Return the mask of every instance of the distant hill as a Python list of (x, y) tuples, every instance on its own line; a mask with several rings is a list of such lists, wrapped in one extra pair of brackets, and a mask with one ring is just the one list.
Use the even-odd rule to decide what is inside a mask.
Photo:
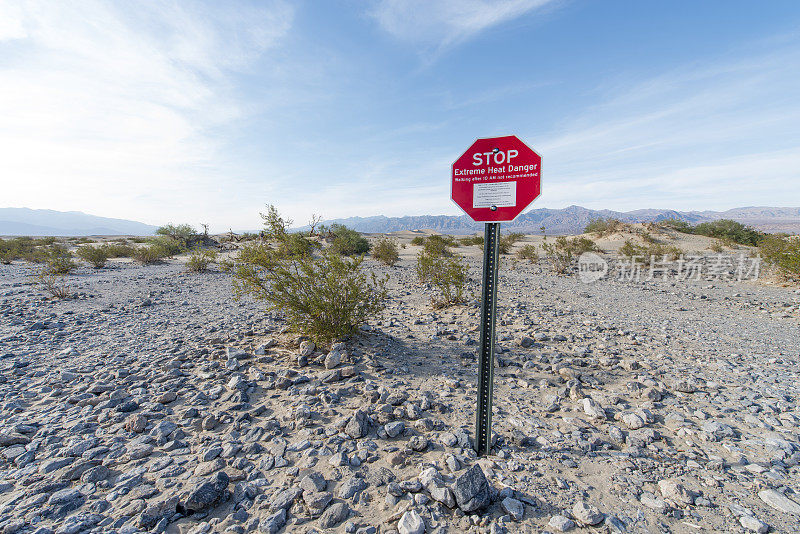
[[(571, 206), (561, 209), (533, 209), (521, 215), (512, 223), (503, 223), (503, 230), (530, 233), (540, 233), (543, 225), (549, 235), (579, 234), (592, 219), (612, 217), (625, 222), (655, 222), (672, 218), (684, 220), (692, 224), (726, 218), (745, 223), (763, 231), (800, 233), (800, 208), (756, 207), (743, 207), (720, 212), (712, 211), (695, 211), (685, 212), (661, 209), (643, 209), (626, 212), (607, 210), (593, 210), (577, 206)], [(428, 229), (451, 234), (469, 234), (482, 231), (483, 225), (463, 216), (431, 215), (392, 217), (379, 215), (370, 217), (355, 217), (325, 221), (326, 226), (337, 222), (364, 233), (386, 233), (395, 231)]]
[(65, 212), (41, 209), (17, 208), (0, 208), (0, 235), (57, 236), (121, 235), (152, 235), (158, 227), (134, 221), (94, 216), (80, 212)]

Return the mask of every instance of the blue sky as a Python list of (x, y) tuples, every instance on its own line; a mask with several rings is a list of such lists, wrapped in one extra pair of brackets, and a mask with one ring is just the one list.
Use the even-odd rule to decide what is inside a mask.
[(214, 230), (257, 228), (264, 203), (273, 203), (301, 224), (314, 212), (328, 218), (356, 215), (460, 214), (449, 198), (449, 166), (477, 137), (516, 134), (542, 155), (543, 194), (532, 206), (557, 208), (572, 205), (625, 210), (638, 208), (719, 209), (751, 205), (800, 206), (800, 5), (796, 2), (671, 2), (552, 0), (457, 1), (227, 2), (51, 2), (0, 0), (0, 205), (80, 211), (159, 224), (167, 221), (211, 224)]

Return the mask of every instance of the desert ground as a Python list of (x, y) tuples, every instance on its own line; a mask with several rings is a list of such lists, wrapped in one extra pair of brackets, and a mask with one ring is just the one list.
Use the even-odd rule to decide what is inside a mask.
[[(413, 237), (427, 232), (403, 232), (392, 235), (403, 247), (399, 264), (390, 268), (367, 258), (365, 268), (390, 275), (387, 310), (369, 321), (358, 338), (330, 347), (316, 347), (288, 331), (281, 317), (252, 299), (234, 300), (229, 273), (185, 273), (182, 257), (147, 267), (116, 259), (102, 269), (80, 268), (65, 277), (73, 298), (53, 301), (31, 280), (32, 266), (18, 262), (0, 266), (0, 530), (4, 534), (275, 532), (419, 533), (488, 532), (800, 532), (800, 376), (800, 291), (762, 274), (759, 281), (732, 277), (605, 279), (586, 284), (575, 274), (555, 275), (545, 258), (534, 263), (503, 255), (500, 274), (492, 455), (479, 459), (473, 451), (481, 250), (473, 245), (453, 249), (469, 260), (473, 281), (467, 304), (435, 310), (430, 303), (432, 290), (415, 279)], [(699, 236), (670, 236), (683, 250), (711, 254), (712, 240)], [(629, 236), (613, 235), (596, 241), (609, 258)], [(543, 236), (527, 236), (514, 247), (543, 242)], [(730, 257), (750, 252), (744, 247), (721, 251)]]

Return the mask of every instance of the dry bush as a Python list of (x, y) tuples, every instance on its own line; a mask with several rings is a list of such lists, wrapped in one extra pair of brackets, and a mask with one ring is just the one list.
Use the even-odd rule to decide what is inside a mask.
[(382, 238), (374, 245), (372, 252), (373, 258), (389, 266), (393, 266), (399, 259), (399, 253), (397, 244), (394, 240), (387, 238)]
[(198, 246), (191, 253), (186, 263), (186, 270), (193, 272), (206, 272), (210, 264), (216, 262), (217, 258), (217, 253), (215, 250), (207, 249), (203, 249)]
[(163, 249), (157, 245), (153, 244), (134, 248), (131, 256), (134, 260), (144, 265), (154, 264), (162, 261), (166, 256), (166, 255)]
[(87, 262), (97, 269), (101, 268), (105, 265), (108, 258), (107, 249), (103, 246), (98, 246), (86, 245), (78, 248), (77, 253), (78, 257)]
[(64, 276), (53, 272), (47, 267), (43, 267), (37, 272), (36, 280), (41, 287), (54, 298), (59, 299), (65, 299), (70, 297), (71, 293), (67, 285), (63, 283), (62, 284)]
[(572, 264), (573, 256), (573, 248), (565, 236), (558, 236), (554, 242), (545, 242), (540, 246), (547, 256), (551, 259), (554, 271), (559, 274), (563, 274), (569, 271)]
[(537, 251), (537, 247), (532, 244), (525, 244), (517, 253), (517, 258), (530, 261), (532, 263), (536, 263), (539, 258)]
[(480, 235), (473, 235), (458, 239), (459, 243), (465, 246), (474, 246), (472, 245), (482, 246), (484, 242), (484, 236)]
[(800, 280), (800, 237), (796, 236), (768, 235), (760, 242), (758, 250), (764, 261), (777, 267), (779, 271), (785, 278), (793, 280)]
[(622, 231), (626, 225), (617, 219), (611, 218), (599, 218), (590, 221), (584, 229), (584, 233), (591, 233), (595, 234), (599, 237), (601, 237)]
[(416, 271), (420, 283), (431, 283), (439, 294), (432, 298), (432, 304), (438, 308), (465, 302), (465, 292), (469, 278), (469, 267), (467, 263), (462, 257), (454, 255), (447, 250), (434, 247), (429, 250), (422, 250), (417, 254)]

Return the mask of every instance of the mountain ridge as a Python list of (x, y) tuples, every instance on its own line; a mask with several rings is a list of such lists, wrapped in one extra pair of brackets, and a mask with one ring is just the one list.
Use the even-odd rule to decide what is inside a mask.
[(44, 209), (18, 208), (0, 208), (0, 235), (62, 236), (117, 235), (153, 235), (157, 227), (136, 221), (96, 216), (76, 211), (60, 211)]
[[(800, 208), (756, 206), (734, 208), (723, 211), (682, 211), (666, 209), (639, 209), (626, 212), (610, 210), (595, 210), (573, 205), (562, 209), (540, 208), (530, 210), (520, 215), (515, 221), (503, 224), (503, 230), (527, 233), (540, 233), (543, 225), (547, 234), (560, 235), (581, 233), (592, 219), (613, 217), (625, 222), (654, 222), (674, 218), (693, 224), (728, 218), (771, 232), (800, 232)], [(434, 215), (391, 217), (378, 215), (369, 217), (354, 217), (326, 220), (323, 224), (327, 225), (338, 223), (364, 233), (386, 233), (398, 231), (427, 229), (450, 234), (470, 234), (483, 230), (483, 224), (474, 222), (466, 216)], [(309, 228), (305, 225), (301, 230)]]

